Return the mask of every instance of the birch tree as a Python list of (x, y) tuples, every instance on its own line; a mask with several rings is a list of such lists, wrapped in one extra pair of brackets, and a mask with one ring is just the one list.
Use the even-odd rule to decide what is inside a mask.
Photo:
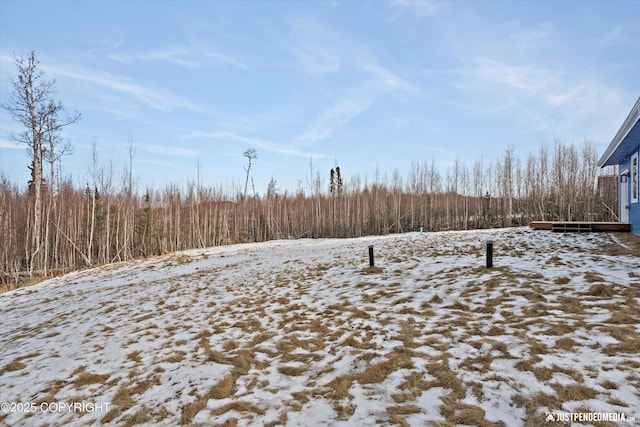
[(56, 154), (47, 152), (55, 146), (51, 144), (49, 149), (45, 143), (47, 136), (53, 136), (64, 127), (76, 122), (81, 116), (77, 112), (64, 118), (60, 117), (65, 110), (63, 103), (55, 98), (55, 80), (46, 80), (38, 59), (34, 51), (25, 56), (14, 56), (18, 75), (11, 80), (13, 90), (9, 97), (9, 101), (2, 105), (23, 128), (22, 132), (12, 135), (14, 139), (27, 145), (27, 151), (31, 158), (31, 180), (29, 184), (29, 188), (33, 196), (33, 203), (32, 220), (29, 231), (30, 237), (29, 247), (30, 257), (28, 264), (29, 273), (31, 276), (36, 265), (37, 257), (43, 245), (42, 236), (43, 201), (42, 188), (45, 183), (43, 173), (43, 163), (46, 157), (55, 159)]

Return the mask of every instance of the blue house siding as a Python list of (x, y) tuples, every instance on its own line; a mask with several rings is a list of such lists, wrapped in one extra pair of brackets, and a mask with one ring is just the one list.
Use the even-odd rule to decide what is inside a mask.
[[(634, 187), (639, 194), (640, 192), (640, 165), (632, 166), (632, 158), (638, 154), (638, 163), (640, 163), (640, 96), (598, 163), (602, 167), (617, 165), (619, 169), (619, 217), (623, 219), (625, 210), (628, 205), (628, 221), (631, 226), (631, 232), (640, 236), (640, 194), (633, 198)], [(626, 192), (626, 199), (622, 199)]]
[[(631, 225), (631, 231), (633, 234), (640, 235), (640, 208), (636, 208), (635, 210), (631, 208), (629, 217), (629, 221)], [(638, 205), (637, 202), (636, 205)]]
[[(631, 179), (629, 179), (627, 185), (628, 185), (629, 203), (629, 222), (631, 225), (631, 232), (635, 234), (640, 235), (640, 193), (635, 201), (632, 200), (633, 183)], [(636, 172), (632, 178), (635, 179), (637, 187), (639, 193), (640, 191), (640, 173)], [(636, 153), (640, 153), (640, 145), (636, 147)], [(627, 167), (631, 170), (631, 164), (629, 159)]]
[[(619, 190), (618, 194), (619, 198), (619, 205), (618, 214), (621, 219), (623, 216), (623, 211), (627, 206), (629, 207), (628, 216), (628, 221), (631, 226), (631, 232), (640, 236), (640, 196), (635, 202), (632, 197), (633, 191), (633, 183), (632, 179), (635, 179), (638, 190), (640, 191), (640, 173), (633, 174), (632, 170), (631, 159), (637, 152), (640, 160), (640, 147), (639, 145), (631, 155), (618, 165), (619, 167)], [(624, 193), (622, 187), (624, 186), (626, 190), (626, 200), (622, 199)], [(624, 173), (627, 177), (626, 182), (622, 182), (622, 176)]]

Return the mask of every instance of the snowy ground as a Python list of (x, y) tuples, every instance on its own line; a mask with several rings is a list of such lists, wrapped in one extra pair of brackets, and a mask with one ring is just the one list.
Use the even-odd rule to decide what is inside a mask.
[[(281, 241), (197, 250), (81, 271), (0, 295), (0, 424), (22, 425), (271, 425), (305, 426), (446, 425), (506, 426), (571, 425), (563, 422), (546, 423), (548, 412), (559, 418), (570, 413), (605, 412), (640, 418), (640, 244), (637, 237), (618, 234), (564, 234), (520, 229), (412, 234), (354, 239)], [(494, 269), (485, 269), (485, 241), (494, 239)], [(367, 246), (375, 246), (376, 268), (368, 269)], [(588, 422), (592, 425), (640, 425), (640, 421)]]

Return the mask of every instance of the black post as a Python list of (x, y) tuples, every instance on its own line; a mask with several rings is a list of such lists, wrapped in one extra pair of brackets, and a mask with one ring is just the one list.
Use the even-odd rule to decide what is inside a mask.
[(373, 245), (369, 245), (368, 249), (369, 259), (369, 266), (372, 267), (374, 266), (374, 256)]
[(492, 268), (493, 264), (493, 241), (489, 239), (486, 243), (486, 268)]

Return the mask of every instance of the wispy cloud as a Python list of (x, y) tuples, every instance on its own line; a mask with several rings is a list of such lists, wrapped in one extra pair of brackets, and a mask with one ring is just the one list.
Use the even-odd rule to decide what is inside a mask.
[(419, 92), (419, 88), (413, 84), (393, 73), (380, 65), (374, 60), (361, 60), (357, 63), (362, 69), (371, 72), (377, 84), (381, 91), (389, 93), (390, 92), (398, 92), (415, 93)]
[[(470, 113), (486, 115), (509, 114), (526, 128), (561, 138), (575, 138), (577, 134), (582, 138), (588, 134), (596, 138), (606, 138), (607, 126), (602, 126), (607, 120), (615, 122), (616, 114), (621, 114), (616, 107), (624, 96), (619, 89), (587, 73), (573, 72), (565, 67), (563, 71), (532, 65), (517, 65), (501, 60), (486, 58), (479, 58), (457, 72), (460, 79), (453, 84), (463, 96), (461, 101), (452, 101)], [(594, 120), (595, 116), (604, 120)]]
[(428, 0), (392, 0), (391, 3), (396, 11), (390, 20), (394, 20), (403, 14), (408, 13), (414, 16), (421, 18), (435, 15), (439, 9), (435, 2)]
[[(612, 83), (591, 72), (586, 58), (575, 50), (583, 44), (577, 44), (572, 33), (548, 23), (526, 26), (516, 22), (503, 22), (492, 27), (477, 17), (467, 23), (466, 37), (463, 41), (458, 34), (450, 34), (451, 51), (458, 63), (458, 67), (441, 71), (441, 75), (454, 91), (444, 102), (452, 104), (471, 114), (503, 116), (511, 121), (516, 121), (525, 129), (564, 138), (589, 135), (602, 135), (606, 120), (594, 120), (594, 117), (612, 116), (619, 113), (615, 107), (624, 96)], [(615, 31), (611, 38), (618, 37)], [(433, 78), (433, 74), (429, 72), (428, 77)]]
[(367, 48), (339, 31), (312, 19), (299, 19), (293, 23), (294, 34), (299, 38), (295, 50), (299, 63), (305, 71), (314, 76), (340, 71), (340, 75), (361, 80), (349, 89), (345, 90), (332, 104), (323, 109), (317, 117), (311, 121), (307, 128), (292, 140), (293, 145), (304, 144), (312, 144), (332, 137), (338, 130), (356, 117), (366, 112), (381, 96), (402, 93), (408, 93), (417, 91), (416, 87), (380, 64), (378, 58)]
[(315, 143), (324, 140), (333, 136), (338, 129), (357, 116), (369, 109), (379, 95), (378, 90), (373, 84), (367, 83), (353, 90), (345, 97), (341, 99), (321, 113), (319, 117), (312, 122), (308, 129), (296, 137), (294, 143)]
[(227, 142), (242, 143), (242, 148), (251, 147), (258, 148), (269, 152), (300, 157), (307, 157), (312, 156), (315, 158), (323, 158), (327, 156), (318, 153), (301, 151), (294, 147), (284, 144), (280, 144), (263, 139), (247, 137), (234, 132), (224, 131), (192, 131), (182, 138), (189, 139), (210, 140)]
[(195, 38), (191, 37), (186, 45), (180, 46), (172, 46), (129, 53), (123, 52), (113, 52), (108, 54), (107, 58), (120, 63), (128, 63), (140, 61), (162, 61), (175, 64), (187, 68), (192, 68), (203, 66), (212, 61), (244, 70), (249, 69), (243, 62), (233, 57), (210, 48), (206, 43)]
[(196, 62), (184, 58), (191, 53), (188, 49), (180, 47), (174, 47), (165, 49), (130, 54), (118, 53), (112, 53), (107, 55), (108, 58), (115, 61), (123, 63), (128, 63), (136, 61), (164, 61), (187, 67), (196, 67)]
[(287, 125), (292, 119), (294, 112), (291, 107), (283, 106), (275, 106), (265, 111), (260, 111), (256, 113), (249, 114), (249, 112), (241, 114), (228, 114), (222, 119), (220, 124), (221, 130), (228, 131), (238, 134), (253, 134), (266, 132), (274, 128)]
[(0, 148), (7, 149), (25, 149), (26, 146), (17, 142), (13, 141), (9, 141), (2, 139), (0, 139)]
[(363, 71), (367, 71), (371, 74), (366, 81), (353, 89), (325, 110), (312, 122), (308, 128), (294, 139), (294, 143), (315, 143), (332, 137), (336, 132), (340, 128), (356, 117), (367, 111), (376, 101), (380, 97), (384, 95), (391, 95), (399, 93), (418, 93), (418, 88), (373, 61), (367, 59), (358, 61), (358, 65)]
[(144, 143), (136, 143), (136, 149), (140, 149), (144, 151), (165, 156), (177, 157), (196, 158), (200, 153), (196, 150), (188, 148)]
[(601, 35), (595, 35), (587, 41), (590, 46), (597, 48), (612, 48), (610, 47), (621, 45), (627, 42), (628, 38), (624, 27), (617, 25), (605, 34)]
[(47, 72), (55, 75), (92, 83), (104, 88), (124, 94), (156, 110), (167, 111), (173, 109), (183, 109), (195, 112), (203, 112), (206, 110), (195, 103), (176, 95), (163, 91), (147, 87), (143, 85), (137, 84), (126, 78), (88, 70), (76, 70), (66, 67), (43, 65), (43, 69)]
[(313, 75), (321, 75), (336, 72), (340, 70), (341, 62), (341, 57), (335, 50), (327, 46), (315, 45), (306, 45), (296, 49), (295, 53), (302, 67), (309, 73)]
[(172, 162), (144, 159), (139, 159), (135, 161), (137, 162), (147, 164), (155, 166), (160, 166), (164, 168), (183, 169), (184, 165), (178, 163)]
[(113, 25), (104, 29), (100, 35), (99, 44), (108, 49), (116, 49), (122, 46), (125, 42), (125, 38), (123, 29), (118, 26)]
[(341, 71), (344, 64), (350, 60), (349, 56), (354, 54), (358, 49), (350, 39), (325, 24), (313, 19), (298, 19), (292, 22), (292, 38), (293, 42), (291, 50), (297, 59), (300, 66), (303, 70), (313, 76), (318, 76)]
[(221, 54), (223, 53), (213, 51), (205, 49), (200, 52), (207, 57), (215, 60), (222, 63), (233, 66), (233, 67), (244, 70), (248, 70), (250, 68), (246, 64), (239, 60), (229, 55)]
[(220, 63), (234, 67), (245, 71), (249, 69), (249, 68), (244, 62), (237, 58), (228, 54), (223, 53), (220, 51), (211, 47), (208, 43), (199, 38), (194, 36), (190, 36), (189, 39), (190, 48), (189, 49), (193, 55), (208, 58)]

